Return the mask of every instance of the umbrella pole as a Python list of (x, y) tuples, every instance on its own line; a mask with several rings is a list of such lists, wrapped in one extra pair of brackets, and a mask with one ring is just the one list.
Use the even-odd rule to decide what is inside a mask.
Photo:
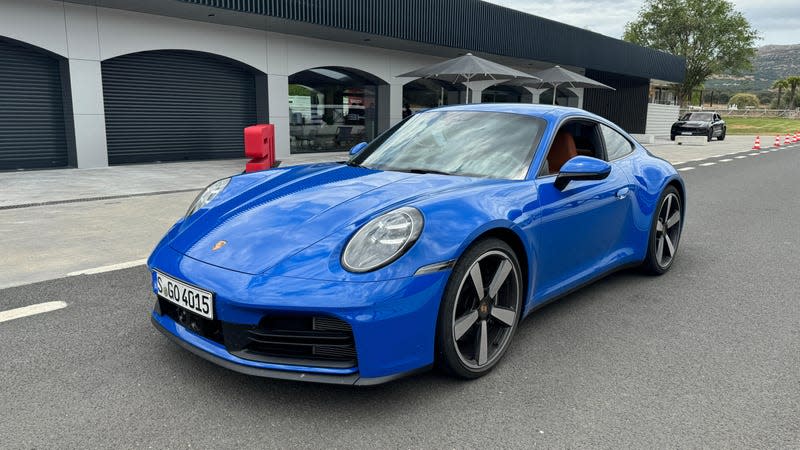
[(556, 105), (557, 92), (557, 88), (559, 84), (555, 83), (553, 85), (553, 91), (554, 89), (553, 96), (553, 100), (552, 104), (555, 105)]

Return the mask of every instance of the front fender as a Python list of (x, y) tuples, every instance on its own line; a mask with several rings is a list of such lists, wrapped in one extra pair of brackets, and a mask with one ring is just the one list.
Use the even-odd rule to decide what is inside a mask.
[(410, 205), (420, 209), (424, 218), (425, 224), (419, 239), (406, 253), (391, 264), (375, 271), (366, 273), (352, 273), (343, 269), (340, 260), (344, 247), (358, 227), (354, 224), (336, 231), (322, 240), (283, 261), (263, 274), (330, 281), (370, 282), (412, 277), (420, 267), (432, 264), (457, 259), (476, 238), (490, 230), (498, 228), (510, 229), (524, 242), (523, 234), (520, 230), (520, 225), (532, 220), (535, 204), (535, 191), (528, 182), (517, 182), (508, 186), (477, 192), (473, 195), (457, 192), (441, 197), (421, 199)]

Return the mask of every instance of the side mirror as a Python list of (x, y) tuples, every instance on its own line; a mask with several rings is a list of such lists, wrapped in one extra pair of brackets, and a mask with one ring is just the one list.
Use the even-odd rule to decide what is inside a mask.
[(556, 178), (554, 185), (558, 190), (564, 190), (570, 181), (593, 180), (601, 180), (607, 178), (611, 171), (611, 165), (607, 162), (596, 158), (585, 156), (576, 156), (567, 161), (562, 167)]
[(349, 153), (351, 156), (357, 154), (367, 146), (369, 144), (366, 142), (360, 142), (354, 146), (350, 149)]

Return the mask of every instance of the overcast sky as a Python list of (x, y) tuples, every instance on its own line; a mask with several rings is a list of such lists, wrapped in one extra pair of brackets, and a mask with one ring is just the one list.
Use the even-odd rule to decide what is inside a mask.
[[(645, 1), (639, 0), (484, 0), (564, 23), (587, 29), (616, 38), (621, 38), (626, 24), (635, 19)], [(800, 0), (733, 0), (734, 4), (760, 33), (763, 39), (757, 43), (757, 46), (779, 44), (800, 44)]]

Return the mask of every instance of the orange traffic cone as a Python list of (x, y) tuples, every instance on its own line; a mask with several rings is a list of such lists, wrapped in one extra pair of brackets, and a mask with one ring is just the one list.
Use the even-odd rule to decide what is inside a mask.
[(791, 137), (788, 133), (785, 137), (784, 141), (784, 145), (788, 145), (791, 144)]
[(760, 136), (756, 136), (754, 144), (752, 148), (754, 150), (761, 150), (761, 145)]
[(774, 145), (772, 145), (776, 148), (780, 147), (781, 145), (780, 139), (780, 135), (776, 135)]

